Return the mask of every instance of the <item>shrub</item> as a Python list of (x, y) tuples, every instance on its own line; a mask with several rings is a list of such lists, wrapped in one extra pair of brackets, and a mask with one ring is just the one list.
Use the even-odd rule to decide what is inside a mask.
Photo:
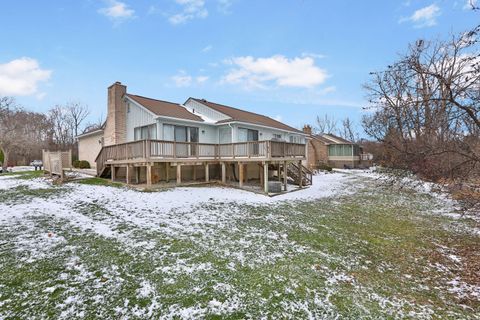
[(80, 160), (82, 161), (79, 161), (79, 168), (82, 169), (90, 169), (91, 167), (88, 161), (84, 160)]
[(317, 168), (319, 170), (332, 171), (332, 167), (326, 164), (322, 163), (318, 165)]
[(74, 160), (73, 163), (72, 162), (74, 168), (80, 168), (80, 161), (78, 160)]

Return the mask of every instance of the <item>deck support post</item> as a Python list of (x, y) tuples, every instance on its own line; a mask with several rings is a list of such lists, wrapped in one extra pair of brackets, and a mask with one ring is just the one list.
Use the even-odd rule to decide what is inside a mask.
[(131, 178), (130, 180), (131, 171), (131, 167), (132, 166), (128, 165), (126, 167), (126, 184), (131, 184)]
[(152, 184), (152, 167), (150, 163), (148, 165), (147, 163), (146, 170), (146, 179), (147, 185), (149, 188)]
[(287, 184), (288, 178), (287, 179), (288, 174), (287, 176), (288, 166), (287, 161), (284, 161), (283, 164), (283, 185), (284, 191), (287, 191)]
[(205, 182), (209, 182), (209, 164), (207, 163), (205, 163)]
[(193, 166), (193, 180), (196, 181), (197, 175), (197, 166), (195, 163)]
[(226, 166), (225, 162), (223, 162), (221, 163), (222, 179), (222, 183), (225, 184), (226, 182)]
[(112, 165), (111, 168), (111, 179), (113, 183), (116, 179), (116, 167)]
[(243, 187), (244, 179), (244, 164), (240, 162), (238, 163), (239, 173), (239, 186), (242, 187)]
[(135, 167), (135, 175), (136, 183), (139, 184), (140, 182), (140, 167)]
[(298, 174), (299, 178), (299, 188), (302, 188), (303, 178), (302, 166), (302, 162), (300, 161), (298, 161), (298, 166), (299, 170)]
[(178, 185), (181, 184), (181, 166), (178, 162), (177, 164), (176, 177), (176, 182)]
[(281, 162), (278, 162), (277, 171), (278, 179), (279, 183), (282, 179), (281, 170)]
[(269, 191), (268, 184), (268, 171), (269, 173), (268, 166), (268, 162), (264, 162), (264, 179), (264, 191), (267, 195)]
[(167, 162), (165, 164), (165, 175), (166, 183), (170, 182), (169, 181), (169, 173), (170, 169), (169, 171), (170, 164), (171, 163)]

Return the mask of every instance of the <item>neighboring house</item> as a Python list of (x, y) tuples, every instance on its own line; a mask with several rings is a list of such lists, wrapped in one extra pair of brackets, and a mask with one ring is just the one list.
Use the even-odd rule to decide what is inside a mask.
[[(295, 177), (293, 165), (294, 161), (299, 175), (301, 170), (306, 170), (300, 164), (306, 155), (305, 143), (307, 135), (303, 132), (266, 116), (211, 102), (203, 99), (189, 98), (183, 105), (127, 93), (127, 87), (117, 82), (108, 88), (108, 107), (107, 118), (103, 131), (87, 133), (78, 137), (79, 149), (87, 150), (97, 141), (103, 141), (103, 147), (96, 158), (98, 175), (109, 175), (114, 179), (124, 178), (129, 183), (133, 182), (150, 184), (162, 181), (168, 182), (173, 176), (178, 184), (187, 181), (208, 181), (212, 178), (217, 178), (224, 183), (229, 179), (238, 182), (239, 186), (251, 180), (259, 180), (267, 191), (269, 178), (275, 175), (286, 184), (288, 171)], [(301, 180), (297, 178), (298, 182), (305, 183), (307, 179)], [(302, 178), (306, 172), (302, 171)]]
[(78, 148), (78, 156), (79, 160), (85, 160), (89, 162), (91, 168), (96, 168), (96, 164), (95, 160), (103, 146), (103, 141), (104, 131), (103, 126), (102, 128), (90, 130), (76, 137), (79, 141)]
[(361, 168), (371, 166), (372, 155), (363, 153), (362, 147), (357, 144), (345, 139), (332, 134), (312, 134), (312, 130), (311, 126), (305, 125), (303, 131), (308, 135), (309, 139), (307, 146), (307, 167), (310, 169), (315, 169), (323, 165), (327, 165), (336, 168)]

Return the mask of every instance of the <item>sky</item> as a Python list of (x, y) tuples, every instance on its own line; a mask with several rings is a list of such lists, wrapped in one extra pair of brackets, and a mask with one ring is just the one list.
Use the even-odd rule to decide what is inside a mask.
[(0, 96), (13, 96), (20, 105), (30, 110), (45, 112), (52, 106), (75, 102), (89, 105), (89, 122), (96, 122), (106, 116), (107, 87), (117, 80), (125, 84), (129, 93), (181, 103), (189, 97), (201, 98), (267, 115), (297, 128), (309, 123), (314, 125), (316, 116), (326, 114), (339, 120), (348, 116), (358, 125), (367, 103), (362, 85), (369, 80), (369, 72), (381, 70), (394, 61), (417, 39), (447, 39), (451, 34), (467, 30), (478, 23), (480, 15), (467, 9), (469, 0), (398, 0), (331, 1), (319, 0), (95, 0), (74, 1), (0, 0)]

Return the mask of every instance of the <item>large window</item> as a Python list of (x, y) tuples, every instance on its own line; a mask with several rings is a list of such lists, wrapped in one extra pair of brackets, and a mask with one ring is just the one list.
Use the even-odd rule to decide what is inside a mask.
[(258, 135), (259, 137), (258, 130), (254, 130), (243, 128), (238, 128), (238, 141), (241, 142), (254, 141), (258, 141)]
[(156, 126), (157, 128), (156, 124), (151, 124), (153, 125), (149, 125), (135, 128), (134, 131), (134, 140), (157, 139)]
[(292, 135), (290, 135), (289, 139), (290, 143), (302, 143), (301, 138), (300, 136)]
[(224, 126), (219, 128), (219, 142), (220, 144), (224, 144), (231, 143), (232, 141), (232, 131), (231, 127), (227, 126)]
[(329, 145), (328, 148), (328, 152), (329, 156), (351, 156), (353, 155), (352, 152), (353, 145)]

